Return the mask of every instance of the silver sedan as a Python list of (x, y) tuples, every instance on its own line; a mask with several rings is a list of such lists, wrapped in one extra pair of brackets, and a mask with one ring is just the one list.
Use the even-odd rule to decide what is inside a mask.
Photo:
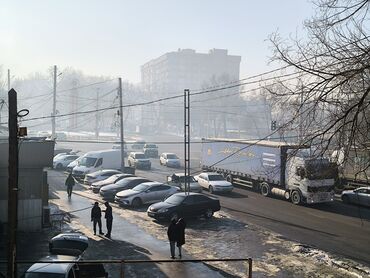
[(115, 202), (121, 205), (126, 206), (132, 206), (137, 207), (143, 204), (149, 204), (159, 202), (179, 191), (179, 187), (172, 186), (157, 182), (146, 182), (137, 186), (132, 189), (125, 190), (117, 193), (115, 197)]

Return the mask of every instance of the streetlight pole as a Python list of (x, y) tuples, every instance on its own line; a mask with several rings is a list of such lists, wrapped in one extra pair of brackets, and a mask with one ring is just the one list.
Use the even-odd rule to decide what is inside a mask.
[(52, 138), (54, 139), (56, 138), (55, 133), (56, 129), (55, 125), (56, 125), (55, 119), (56, 113), (56, 95), (57, 77), (57, 67), (58, 66), (54, 65), (53, 83), (53, 104), (52, 121)]
[(123, 173), (125, 169), (124, 152), (124, 139), (123, 120), (123, 109), (122, 90), (122, 80), (123, 79), (119, 78), (119, 88), (118, 88), (120, 108), (119, 107), (120, 125), (120, 136), (121, 154), (121, 170)]

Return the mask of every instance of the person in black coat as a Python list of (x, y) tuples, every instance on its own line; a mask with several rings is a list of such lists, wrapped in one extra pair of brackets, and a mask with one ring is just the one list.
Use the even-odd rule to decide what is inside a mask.
[(105, 202), (106, 209), (105, 210), (104, 209), (106, 222), (107, 232), (105, 236), (108, 238), (112, 237), (111, 236), (112, 225), (113, 219), (112, 208), (109, 204), (109, 202)]
[(101, 208), (100, 210), (99, 203), (97, 202), (95, 202), (93, 207), (91, 211), (91, 220), (93, 223), (94, 236), (95, 234), (96, 236), (96, 224), (98, 224), (99, 230), (99, 234), (101, 235), (105, 234), (102, 231), (101, 213)]
[(184, 219), (182, 218), (180, 218), (177, 222), (175, 228), (175, 233), (176, 241), (179, 252), (179, 256), (180, 260), (182, 256), (182, 245), (186, 244), (185, 243), (185, 233), (186, 223)]
[(167, 231), (168, 238), (170, 242), (170, 246), (171, 258), (174, 259), (175, 259), (175, 246), (177, 238), (176, 235), (176, 219), (172, 219)]
[(72, 194), (73, 186), (75, 185), (75, 181), (71, 173), (70, 173), (67, 178), (65, 182), (65, 184), (67, 187), (67, 193), (69, 198), (70, 198)]

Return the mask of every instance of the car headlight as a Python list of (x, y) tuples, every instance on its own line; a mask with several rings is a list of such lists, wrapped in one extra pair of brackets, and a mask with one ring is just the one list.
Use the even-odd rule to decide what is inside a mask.
[(163, 213), (167, 212), (169, 210), (166, 208), (162, 208), (158, 210), (158, 212)]

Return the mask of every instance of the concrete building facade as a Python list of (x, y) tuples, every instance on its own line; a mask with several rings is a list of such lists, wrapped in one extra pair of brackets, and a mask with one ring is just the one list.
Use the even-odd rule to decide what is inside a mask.
[(207, 53), (196, 53), (196, 51), (191, 49), (180, 49), (176, 52), (170, 52), (148, 62), (141, 67), (141, 80), (144, 91), (159, 96), (164, 96), (172, 93), (181, 92), (185, 89), (200, 89), (205, 83), (209, 82), (212, 78), (227, 75), (232, 82), (239, 79), (241, 56), (229, 55), (227, 49), (212, 49)]
[[(148, 62), (141, 67), (141, 78), (143, 94), (143, 99), (152, 100), (180, 95), (188, 88), (192, 91), (220, 84), (238, 80), (239, 78), (241, 56), (229, 55), (227, 49), (212, 49), (207, 53), (198, 53), (194, 50), (190, 49), (180, 49), (175, 52), (170, 52)], [(143, 107), (141, 113), (142, 122), (140, 130), (154, 132), (160, 130), (170, 130), (180, 134), (183, 129), (183, 114), (178, 112), (182, 110), (183, 99), (177, 99), (151, 105), (147, 107)], [(235, 91), (239, 90), (236, 87)]]

